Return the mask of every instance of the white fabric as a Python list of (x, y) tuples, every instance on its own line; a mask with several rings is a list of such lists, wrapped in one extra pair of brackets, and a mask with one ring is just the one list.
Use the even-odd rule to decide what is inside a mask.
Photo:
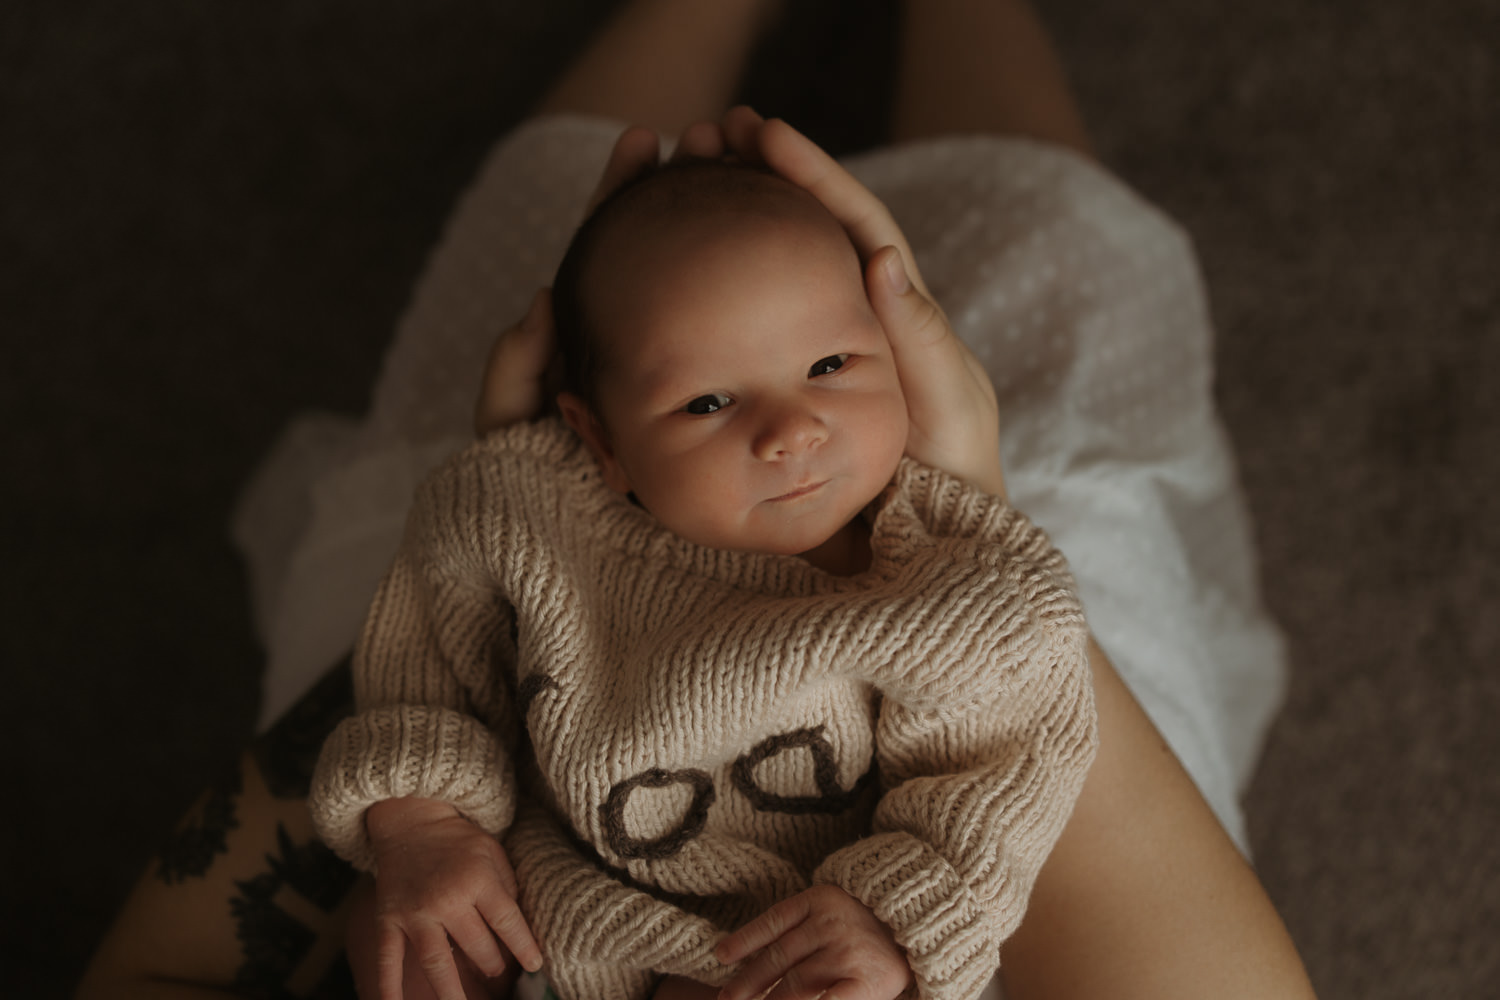
[[(1171, 222), (1097, 167), (1068, 153), (1018, 140), (957, 137), (866, 154), (849, 167), (887, 202), (907, 233), (928, 284), (996, 382), (1003, 420), (1002, 457), (1013, 502), (1047, 530), (1072, 564), (1094, 633), (1243, 851), (1247, 846), (1238, 801), (1283, 688), (1283, 642), (1259, 601), (1251, 539), (1230, 449), (1212, 404), (1211, 332), (1201, 282), (1187, 239)], [(580, 117), (531, 121), (500, 144), (456, 210), (398, 330), (365, 422), (311, 416), (293, 425), (246, 490), (234, 529), (250, 565), (257, 621), (269, 655), (261, 720), (268, 725), (349, 648), (398, 541), (414, 486), (441, 458), (466, 444), (481, 368), (494, 335), (521, 316), (536, 288), (548, 284), (620, 126)]]

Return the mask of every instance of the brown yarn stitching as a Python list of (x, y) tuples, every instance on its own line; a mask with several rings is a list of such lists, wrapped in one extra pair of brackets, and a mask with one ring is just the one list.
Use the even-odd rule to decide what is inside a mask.
[[(833, 748), (824, 735), (824, 725), (794, 731), (766, 739), (735, 761), (731, 774), (735, 787), (760, 811), (800, 814), (841, 812), (850, 807), (873, 777), (873, 769), (866, 772), (847, 790), (840, 788), (837, 778), (837, 763)], [(754, 768), (764, 761), (789, 750), (808, 747), (814, 762), (814, 780), (821, 795), (785, 796), (766, 791), (757, 785), (754, 776)]]
[(560, 827), (568, 842), (579, 855), (599, 870), (622, 884), (662, 902), (695, 915), (707, 917), (716, 907), (721, 908), (740, 899), (737, 894), (730, 892), (702, 895), (668, 890), (654, 883), (643, 881), (633, 876), (627, 868), (614, 864), (605, 858), (593, 843), (579, 836), (570, 826), (565, 825)]
[[(615, 785), (600, 810), (605, 837), (615, 854), (623, 858), (663, 859), (674, 854), (701, 832), (706, 823), (709, 808), (716, 798), (710, 775), (703, 771), (692, 768), (674, 771), (652, 768)], [(659, 837), (646, 840), (632, 837), (626, 832), (623, 813), (629, 797), (636, 787), (660, 788), (683, 783), (690, 784), (694, 790), (694, 797), (677, 829)]]
[(538, 671), (530, 674), (521, 681), (518, 689), (517, 696), (520, 720), (524, 726), (529, 715), (531, 704), (538, 695), (549, 688), (559, 688), (558, 682), (551, 676), (543, 672)]

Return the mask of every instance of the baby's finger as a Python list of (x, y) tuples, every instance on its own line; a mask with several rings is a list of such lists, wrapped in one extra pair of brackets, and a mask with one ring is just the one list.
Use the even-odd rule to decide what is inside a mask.
[(805, 931), (806, 924), (789, 930), (764, 946), (750, 957), (742, 969), (721, 992), (721, 1000), (749, 1000), (762, 995), (780, 980), (784, 982), (789, 976), (799, 985), (802, 979), (795, 971), (801, 967), (805, 971), (804, 962), (819, 949), (820, 943), (815, 936)]
[(488, 895), (477, 902), (477, 907), (487, 924), (527, 971), (535, 972), (541, 968), (543, 959), (539, 946), (514, 899), (504, 893), (496, 892)]
[(454, 943), (472, 962), (475, 967), (487, 977), (494, 978), (504, 972), (506, 965), (505, 956), (490, 927), (475, 912), (474, 919), (449, 927), (448, 932)]
[(789, 968), (766, 996), (764, 1000), (813, 1000), (846, 983), (830, 970), (816, 968), (812, 961)]
[(774, 905), (724, 939), (716, 946), (715, 957), (721, 964), (731, 965), (766, 947), (807, 919), (811, 911), (806, 893), (800, 893)]
[(849, 978), (835, 979), (829, 983), (827, 977), (799, 968), (790, 971), (766, 996), (764, 1000), (813, 1000), (817, 998), (824, 1000), (886, 1000), (873, 996), (869, 985), (858, 980)]
[(462, 985), (446, 930), (440, 924), (430, 923), (409, 933), (420, 968), (439, 1000), (465, 1000)]
[(622, 133), (615, 143), (606, 166), (589, 202), (589, 210), (593, 209), (619, 186), (645, 169), (656, 164), (659, 158), (659, 141), (655, 132), (642, 126), (631, 126)]
[(688, 127), (681, 135), (677, 145), (670, 158), (673, 163), (685, 158), (710, 159), (718, 159), (725, 155), (725, 141), (723, 132), (718, 124), (713, 122), (699, 122)]
[(377, 978), (380, 1000), (403, 1000), (402, 979), (407, 940), (400, 928), (393, 925), (385, 925), (378, 931)]

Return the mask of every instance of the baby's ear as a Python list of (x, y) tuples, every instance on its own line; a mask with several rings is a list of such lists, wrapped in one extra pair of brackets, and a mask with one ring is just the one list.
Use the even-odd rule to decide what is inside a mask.
[(631, 488), (628, 477), (616, 458), (610, 443), (607, 431), (591, 407), (575, 394), (565, 391), (559, 393), (556, 400), (559, 411), (567, 424), (579, 437), (598, 463), (602, 478), (607, 486), (619, 493), (628, 494)]

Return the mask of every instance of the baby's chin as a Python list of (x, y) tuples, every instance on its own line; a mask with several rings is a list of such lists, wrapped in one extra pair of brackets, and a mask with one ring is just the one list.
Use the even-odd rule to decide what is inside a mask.
[(870, 563), (869, 532), (867, 526), (857, 512), (832, 531), (809, 533), (801, 537), (789, 536), (776, 549), (778, 554), (800, 558), (819, 568), (836, 575), (848, 575), (864, 571)]
[(747, 530), (742, 532), (718, 533), (708, 536), (688, 530), (675, 530), (678, 535), (693, 543), (716, 549), (751, 554), (796, 557), (806, 557), (810, 554), (839, 544), (848, 526), (842, 525), (833, 530), (811, 531), (763, 531)]

